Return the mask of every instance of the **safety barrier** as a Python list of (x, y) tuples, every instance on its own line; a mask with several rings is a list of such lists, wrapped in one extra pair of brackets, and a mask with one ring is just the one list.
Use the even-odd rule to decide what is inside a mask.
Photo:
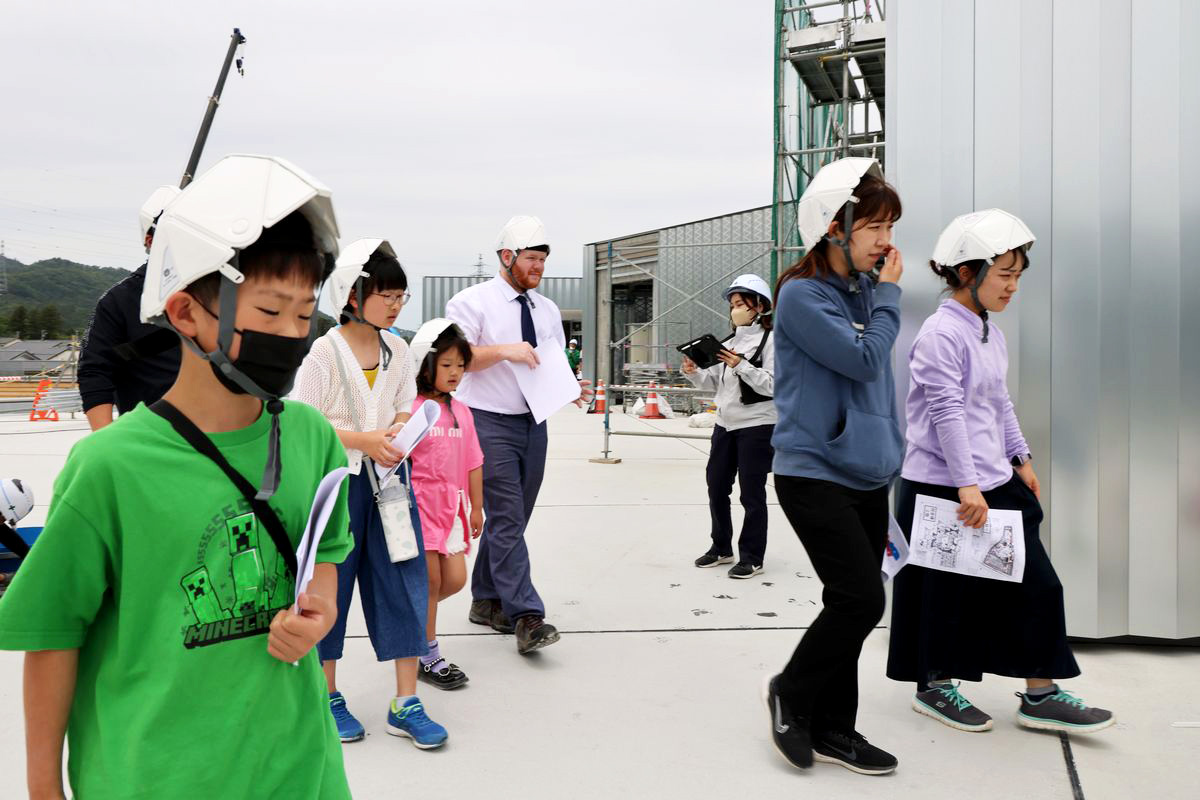
[[(606, 407), (604, 414), (604, 440), (602, 456), (588, 460), (593, 463), (615, 464), (620, 463), (622, 459), (611, 457), (610, 436), (633, 436), (659, 438), (688, 439), (711, 439), (711, 433), (699, 434), (682, 434), (653, 431), (613, 431), (610, 424), (610, 407)], [(606, 387), (609, 391), (631, 393), (654, 393), (658, 395), (670, 394), (713, 397), (714, 391), (689, 387), (663, 387), (644, 385), (621, 385), (615, 384)], [(623, 410), (628, 407), (627, 399), (623, 404)]]

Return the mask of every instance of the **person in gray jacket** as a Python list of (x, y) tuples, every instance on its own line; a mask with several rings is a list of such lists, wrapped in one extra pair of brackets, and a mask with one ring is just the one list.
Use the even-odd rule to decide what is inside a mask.
[(766, 483), (773, 457), (771, 440), (777, 416), (774, 401), (774, 344), (771, 340), (771, 295), (769, 285), (758, 275), (744, 274), (735, 279), (725, 293), (734, 330), (727, 339), (718, 364), (700, 370), (690, 358), (683, 357), (682, 373), (695, 387), (716, 392), (717, 423), (714, 429), (706, 472), (711, 520), (711, 547), (693, 563), (699, 568), (709, 568), (733, 562), (731, 505), (730, 497), (735, 477), (739, 480), (741, 502), (745, 512), (738, 544), (738, 562), (727, 571), (730, 578), (747, 579), (762, 572), (767, 538), (767, 508)]

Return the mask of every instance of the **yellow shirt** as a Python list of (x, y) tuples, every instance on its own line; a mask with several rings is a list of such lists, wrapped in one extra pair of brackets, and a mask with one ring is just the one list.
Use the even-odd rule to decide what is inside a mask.
[(372, 390), (378, 371), (378, 367), (371, 369), (364, 369), (363, 372), (369, 386)]

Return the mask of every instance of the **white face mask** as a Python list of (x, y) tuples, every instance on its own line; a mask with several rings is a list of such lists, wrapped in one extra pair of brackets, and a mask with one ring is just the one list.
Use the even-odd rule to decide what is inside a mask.
[(739, 327), (751, 325), (755, 320), (757, 316), (757, 312), (752, 308), (732, 308), (730, 312), (730, 318), (734, 325)]

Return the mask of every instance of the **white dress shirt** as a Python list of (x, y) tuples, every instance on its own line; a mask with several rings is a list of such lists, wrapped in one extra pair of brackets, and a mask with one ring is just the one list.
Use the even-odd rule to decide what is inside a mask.
[[(472, 345), (483, 346), (519, 343), (523, 341), (521, 329), (521, 305), (517, 300), (519, 294), (498, 273), (493, 279), (465, 288), (447, 302), (445, 316), (458, 325)], [(466, 373), (455, 394), (456, 399), (472, 408), (504, 414), (524, 414), (530, 411), (509, 363), (502, 361), (486, 369)], [(530, 301), (530, 311), (539, 345), (553, 341), (561, 351), (566, 346), (560, 310), (555, 303), (532, 289), (524, 294)]]

